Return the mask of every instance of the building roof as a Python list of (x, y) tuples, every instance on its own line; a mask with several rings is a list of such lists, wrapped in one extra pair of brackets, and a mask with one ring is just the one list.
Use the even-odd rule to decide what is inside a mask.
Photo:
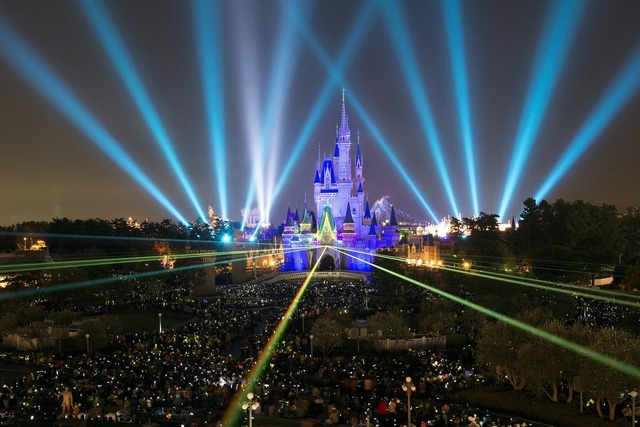
[(392, 226), (398, 226), (398, 221), (397, 223), (395, 212), (395, 208), (392, 206), (390, 217), (390, 222), (388, 223)]
[(371, 214), (369, 205), (368, 200), (366, 201), (364, 217), (362, 218), (371, 218)]
[(353, 219), (350, 206), (350, 202), (348, 202), (347, 205), (346, 213), (345, 218), (343, 222), (345, 224), (355, 224), (354, 220)]
[(287, 210), (287, 214), (286, 219), (284, 225), (287, 226), (293, 226), (295, 221), (295, 214), (292, 213), (290, 207), (288, 207)]
[(321, 182), (324, 182), (324, 177), (326, 173), (330, 173), (330, 180), (331, 184), (335, 184), (337, 182), (336, 181), (333, 168), (333, 164), (331, 160), (328, 159), (324, 161), (321, 179)]
[(374, 214), (370, 225), (370, 229), (368, 234), (371, 236), (377, 235), (375, 228), (377, 226), (377, 222), (375, 212)]

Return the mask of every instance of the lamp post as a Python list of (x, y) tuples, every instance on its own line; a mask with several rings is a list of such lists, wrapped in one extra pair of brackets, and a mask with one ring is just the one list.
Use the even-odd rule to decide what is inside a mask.
[(158, 313), (159, 327), (159, 333), (162, 334), (162, 313)]
[(85, 336), (86, 336), (87, 355), (89, 355), (90, 344), (89, 340), (90, 338), (90, 334), (87, 333)]
[(254, 394), (250, 392), (250, 393), (247, 394), (247, 399), (242, 405), (242, 409), (246, 411), (247, 410), (248, 410), (249, 416), (249, 427), (252, 427), (252, 414), (253, 410), (257, 409), (259, 402), (256, 400), (254, 400)]
[(632, 427), (635, 427), (636, 417), (636, 399), (638, 395), (637, 391), (634, 390), (629, 393), (632, 399)]
[(305, 313), (301, 313), (300, 316), (300, 317), (302, 320), (302, 333), (304, 336), (305, 332)]
[(314, 339), (313, 335), (310, 335), (310, 354), (312, 358), (313, 356), (313, 337)]
[(411, 427), (411, 408), (410, 404), (411, 392), (415, 392), (416, 388), (412, 381), (411, 377), (407, 376), (405, 380), (405, 382), (402, 386), (403, 392), (404, 390), (407, 394), (408, 402), (407, 410), (408, 422), (407, 427)]

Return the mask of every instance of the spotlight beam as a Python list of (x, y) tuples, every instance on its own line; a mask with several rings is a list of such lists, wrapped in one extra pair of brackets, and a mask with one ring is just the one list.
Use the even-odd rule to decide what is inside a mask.
[(80, 130), (86, 137), (107, 155), (138, 183), (176, 218), (183, 224), (189, 223), (184, 217), (106, 129), (99, 122), (55, 73), (44, 62), (37, 54), (18, 34), (4, 17), (0, 15), (0, 53), (11, 67), (60, 112)]
[[(247, 149), (252, 166), (251, 170), (252, 174), (249, 180), (244, 205), (245, 214), (242, 219), (241, 227), (244, 231), (249, 210), (256, 197), (258, 177), (264, 177), (264, 166), (261, 159), (256, 160), (261, 150), (260, 143), (260, 126), (259, 119), (262, 115), (259, 108), (262, 103), (260, 102), (259, 77), (256, 72), (261, 68), (257, 62), (258, 54), (256, 44), (256, 37), (253, 30), (254, 24), (253, 8), (247, 6), (246, 2), (236, 1), (232, 3), (235, 50), (239, 52), (235, 57), (238, 77), (241, 82), (239, 89), (244, 111), (244, 130), (246, 135)], [(258, 195), (258, 208), (262, 213), (262, 195)]]
[(98, 38), (128, 90), (138, 109), (144, 118), (148, 127), (154, 136), (162, 151), (186, 193), (197, 213), (201, 218), (206, 219), (205, 214), (183, 169), (170, 139), (143, 83), (123, 42), (111, 20), (107, 9), (100, 0), (87, 0), (79, 3)]
[[(250, 124), (250, 153), (253, 165), (249, 189), (245, 203), (245, 210), (256, 193), (261, 217), (261, 223), (268, 221), (272, 202), (272, 192), (276, 177), (282, 120), (286, 97), (281, 95), (289, 92), (289, 87), (293, 81), (291, 75), (295, 69), (294, 64), (297, 59), (301, 44), (299, 38), (294, 37), (295, 28), (290, 24), (291, 16), (289, 9), (297, 7), (295, 3), (287, 3), (281, 2), (282, 13), (273, 56), (274, 60), (271, 64), (266, 98), (260, 125)], [(244, 78), (243, 90), (248, 109), (257, 109), (250, 103), (257, 103), (258, 94), (254, 84), (257, 79), (254, 71), (257, 67), (249, 68), (245, 66), (241, 69), (241, 74)], [(243, 29), (241, 35), (244, 39), (248, 29)], [(255, 50), (252, 39), (249, 49)], [(253, 58), (242, 58), (246, 63)]]
[(441, 145), (440, 139), (429, 102), (427, 90), (422, 81), (412, 42), (407, 30), (406, 20), (401, 9), (403, 3), (391, 1), (383, 2), (385, 9), (384, 17), (403, 71), (413, 103), (419, 117), (423, 132), (428, 143), (451, 207), (455, 216), (459, 213), (458, 208)]
[(434, 212), (410, 176), (405, 168), (392, 150), (386, 139), (366, 110), (353, 91), (345, 83), (345, 87), (350, 91), (350, 99), (352, 104), (374, 137), (375, 140), (385, 153), (405, 182), (413, 192), (415, 196), (421, 203), (425, 209), (431, 216), (435, 223), (439, 223), (439, 219)]
[[(349, 100), (373, 135), (375, 140), (385, 153), (410, 188), (426, 210), (437, 224), (439, 220), (406, 170), (388, 144), (386, 139), (373, 120), (368, 114), (362, 103), (358, 99), (355, 93), (344, 81), (344, 77), (341, 71), (340, 64), (334, 64), (327, 53), (315, 37), (310, 33), (306, 24), (298, 15), (294, 21), (301, 33), (305, 38), (327, 71), (334, 85), (338, 85), (342, 84), (345, 90), (349, 92)], [(281, 187), (284, 185), (285, 179), (288, 176), (287, 165), (283, 170), (279, 184), (275, 186), (274, 194), (277, 194)], [(299, 147), (300, 151), (307, 138), (305, 134), (305, 139), (298, 138), (298, 142), (302, 141), (300, 148), (296, 142), (294, 154)], [(309, 134), (313, 127), (308, 120), (309, 128)], [(290, 160), (290, 164), (293, 158), (298, 156), (291, 155)], [(320, 109), (318, 109), (318, 117), (320, 114)], [(366, 4), (371, 4), (374, 2), (369, 2)]]
[(295, 25), (291, 25), (292, 15), (288, 10), (293, 9), (304, 16), (307, 12), (309, 2), (287, 2), (281, 1), (281, 8), (285, 9), (283, 16), (285, 21), (280, 28), (274, 62), (270, 74), (269, 92), (266, 99), (267, 105), (264, 110), (262, 138), (263, 144), (263, 159), (268, 157), (265, 194), (266, 212), (262, 213), (264, 217), (263, 222), (269, 218), (273, 200), (273, 189), (275, 185), (277, 170), (279, 164), (278, 153), (280, 153), (282, 118), (285, 105), (282, 93), (290, 93), (289, 89), (293, 81), (292, 75), (295, 68), (293, 64), (297, 61), (302, 43), (296, 35)]
[(192, 15), (199, 58), (204, 100), (208, 121), (212, 160), (217, 187), (221, 214), (222, 218), (228, 218), (227, 173), (226, 133), (225, 124), (223, 56), (221, 6), (219, 2), (204, 0), (192, 0)]
[(474, 148), (470, 109), (469, 93), (467, 81), (467, 74), (465, 58), (464, 37), (460, 6), (460, 0), (450, 0), (443, 3), (449, 46), (451, 64), (454, 75), (454, 85), (456, 96), (466, 163), (474, 217), (479, 215), (477, 183), (475, 164)]
[(542, 31), (543, 37), (539, 45), (524, 106), (522, 113), (500, 205), (498, 212), (499, 217), (503, 218), (511, 203), (513, 194), (524, 168), (527, 157), (532, 148), (559, 78), (568, 53), (587, 3), (581, 0), (568, 0), (560, 2), (551, 2), (545, 26)]
[[(334, 63), (327, 59), (327, 55), (321, 47), (314, 48), (316, 52), (323, 51), (319, 55), (325, 57), (325, 66), (329, 73), (310, 112), (307, 117), (288, 158), (273, 189), (272, 198), (277, 197), (288, 179), (293, 168), (297, 163), (302, 151), (309, 139), (313, 130), (315, 129), (322, 114), (326, 108), (336, 87), (341, 83), (343, 70), (347, 68), (363, 38), (372, 20), (378, 4), (378, 0), (373, 0), (364, 3), (365, 9), (358, 14), (357, 19), (352, 28)], [(319, 44), (309, 30), (309, 26), (305, 19), (295, 10), (289, 10), (293, 23), (311, 46)]]
[(640, 87), (640, 42), (634, 50), (630, 58), (584, 123), (550, 173), (535, 194), (535, 200), (542, 200), (557, 183), (568, 171), (578, 159), (597, 138), (626, 104), (638, 91)]

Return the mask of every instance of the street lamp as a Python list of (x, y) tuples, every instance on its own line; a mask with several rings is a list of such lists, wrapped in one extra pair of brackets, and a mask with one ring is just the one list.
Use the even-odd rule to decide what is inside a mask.
[(636, 399), (638, 395), (637, 391), (634, 390), (629, 393), (632, 399), (632, 427), (635, 427), (636, 415)]
[(252, 427), (252, 414), (253, 410), (257, 409), (260, 403), (256, 400), (254, 400), (254, 394), (250, 392), (250, 393), (247, 394), (247, 399), (242, 405), (242, 409), (249, 412), (249, 427)]
[(411, 392), (415, 392), (416, 388), (412, 381), (411, 377), (407, 376), (405, 380), (405, 382), (402, 386), (403, 392), (404, 390), (407, 394), (408, 402), (407, 410), (408, 422), (407, 427), (411, 427), (411, 408), (410, 404)]
[(158, 313), (159, 325), (159, 333), (162, 334), (162, 313)]
[(310, 354), (312, 358), (313, 356), (313, 340), (314, 336), (312, 335), (310, 335)]
[(304, 336), (305, 332), (305, 321), (304, 323), (305, 317), (305, 313), (301, 313), (300, 316), (302, 320), (302, 333)]
[(90, 337), (90, 334), (87, 333), (85, 336), (86, 336), (87, 353), (87, 355), (89, 355), (89, 351), (90, 345), (89, 341)]

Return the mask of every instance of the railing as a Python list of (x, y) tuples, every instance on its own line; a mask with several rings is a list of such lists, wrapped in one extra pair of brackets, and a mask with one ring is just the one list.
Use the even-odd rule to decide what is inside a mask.
[[(338, 280), (355, 280), (366, 281), (367, 279), (366, 275), (362, 273), (358, 273), (347, 271), (315, 271), (312, 276), (315, 279)], [(285, 273), (276, 276), (264, 282), (267, 284), (271, 284), (283, 281), (303, 281), (309, 276), (310, 272), (309, 271)]]
[(435, 336), (433, 337), (426, 337), (406, 339), (393, 339), (373, 340), (373, 346), (378, 351), (392, 351), (414, 349), (424, 349), (436, 351), (446, 351), (446, 336)]

